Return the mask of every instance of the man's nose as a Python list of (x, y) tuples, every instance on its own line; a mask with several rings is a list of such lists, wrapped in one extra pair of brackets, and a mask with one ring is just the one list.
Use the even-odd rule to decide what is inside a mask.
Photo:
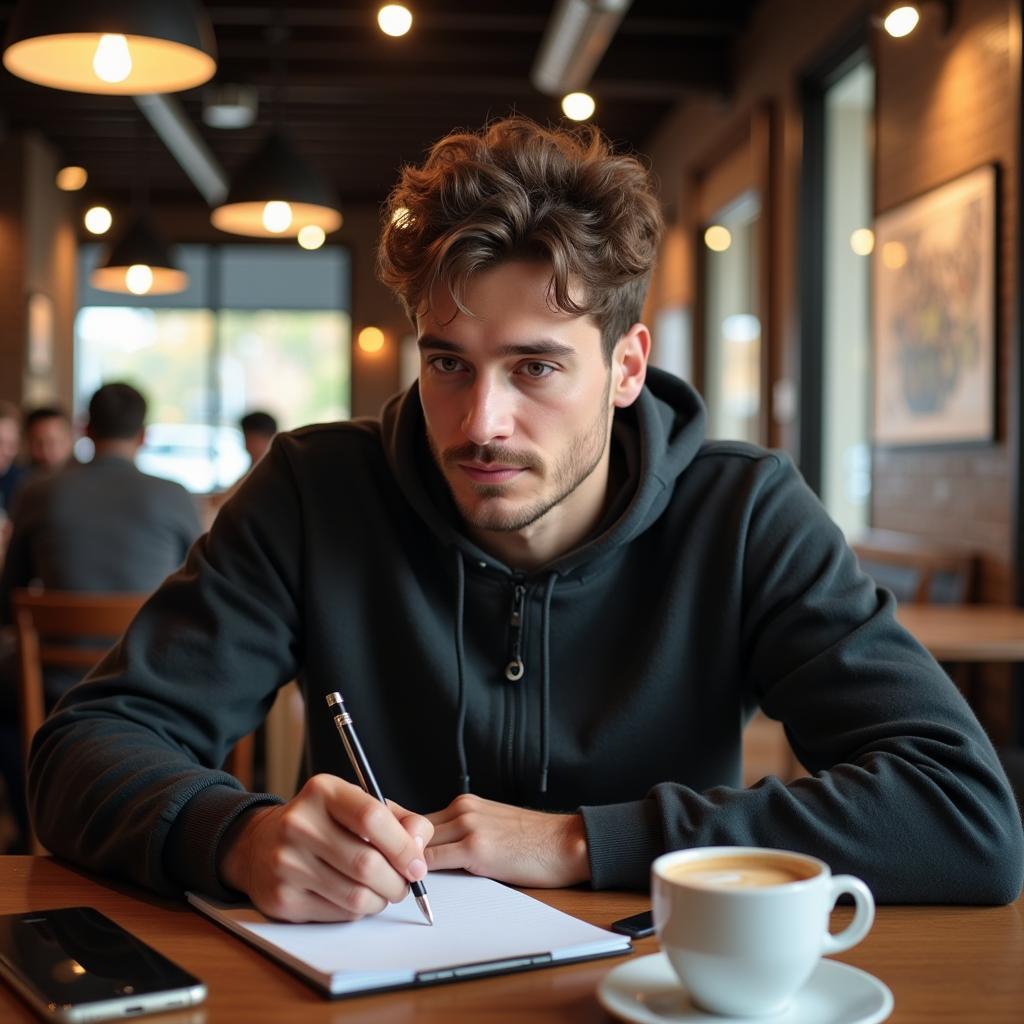
[(480, 378), (475, 383), (468, 396), (469, 402), (462, 423), (463, 434), (474, 444), (482, 445), (512, 436), (514, 420), (514, 396), (509, 393), (509, 389), (490, 379)]

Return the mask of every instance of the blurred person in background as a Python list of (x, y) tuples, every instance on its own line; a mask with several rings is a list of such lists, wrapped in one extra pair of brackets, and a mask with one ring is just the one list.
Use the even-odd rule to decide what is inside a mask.
[(13, 529), (0, 583), (0, 617), (9, 618), (11, 590), (38, 580), (45, 588), (85, 591), (149, 592), (180, 564), (200, 531), (196, 509), (188, 492), (179, 484), (142, 473), (134, 461), (145, 435), (146, 400), (138, 390), (126, 383), (109, 383), (99, 389), (90, 400), (87, 434), (96, 446), (93, 460), (85, 464), (73, 463), (58, 471), (28, 482), (19, 496)]
[(243, 416), (239, 422), (239, 426), (243, 433), (244, 445), (254, 466), (269, 449), (272, 441), (278, 430), (277, 420), (270, 413), (260, 410), (254, 410)]
[(67, 414), (58, 406), (44, 406), (33, 409), (26, 415), (24, 423), (25, 443), (29, 461), (29, 468), (33, 471), (52, 472), (63, 467), (72, 457), (74, 439), (71, 421)]
[[(0, 401), (0, 524), (5, 523), (15, 494), (25, 474), (24, 468), (17, 463), (21, 439), (20, 414), (17, 406), (5, 401)], [(0, 552), (2, 552), (2, 541), (3, 527), (0, 525)]]

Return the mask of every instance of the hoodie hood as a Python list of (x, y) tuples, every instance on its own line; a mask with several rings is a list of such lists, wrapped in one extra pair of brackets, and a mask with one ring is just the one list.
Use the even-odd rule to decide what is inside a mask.
[[(544, 569), (562, 576), (581, 570), (634, 539), (659, 517), (670, 500), (674, 484), (698, 453), (706, 433), (706, 411), (702, 399), (690, 385), (672, 374), (649, 366), (645, 385), (633, 406), (615, 411), (611, 444), (619, 447), (627, 473), (626, 480), (608, 518), (595, 535)], [(495, 557), (481, 549), (462, 532), (461, 519), (445, 481), (428, 449), (425, 421), (416, 383), (390, 400), (382, 412), (382, 437), (389, 464), (403, 494), (444, 546), (455, 548), (471, 560), (512, 571)]]
[[(625, 481), (610, 504), (605, 520), (592, 537), (545, 567), (541, 617), (540, 753), (539, 792), (547, 792), (550, 745), (551, 639), (551, 602), (556, 583), (569, 576), (582, 580), (657, 519), (671, 498), (674, 482), (693, 460), (705, 436), (704, 404), (694, 390), (682, 380), (658, 370), (649, 370), (646, 384), (633, 406), (615, 412), (611, 440), (626, 470)], [(465, 739), (468, 701), (464, 631), (467, 562), (502, 571), (515, 579), (511, 630), (514, 638), (505, 678), (516, 684), (526, 671), (519, 650), (523, 593), (522, 576), (474, 544), (461, 530), (461, 518), (427, 444), (425, 422), (416, 383), (409, 390), (391, 401), (382, 413), (382, 438), (389, 463), (403, 493), (443, 546), (451, 551), (455, 576), (453, 637), (458, 685), (458, 709), (454, 732), (461, 792), (471, 791)]]

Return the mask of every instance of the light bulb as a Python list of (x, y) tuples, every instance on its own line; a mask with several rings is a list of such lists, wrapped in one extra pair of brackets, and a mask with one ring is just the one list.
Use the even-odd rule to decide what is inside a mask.
[(358, 345), (361, 350), (368, 353), (375, 353), (381, 350), (384, 344), (384, 335), (380, 328), (373, 326), (366, 326), (359, 332), (357, 340)]
[(586, 92), (574, 92), (566, 95), (561, 102), (562, 109), (566, 116), (573, 120), (580, 121), (588, 119), (595, 112), (595, 100)]
[(82, 189), (88, 180), (88, 174), (83, 167), (71, 165), (61, 168), (56, 177), (56, 186), (63, 191), (76, 191)]
[(120, 34), (104, 34), (99, 39), (92, 64), (95, 73), (102, 81), (113, 84), (125, 81), (132, 71), (132, 61), (126, 37)]
[(324, 230), (317, 225), (306, 225), (299, 230), (297, 237), (298, 244), (303, 248), (309, 250), (315, 250), (319, 248), (324, 244), (326, 236)]
[(278, 234), (287, 230), (292, 222), (293, 216), (291, 206), (286, 201), (268, 201), (264, 207), (262, 217), (263, 224), (267, 231)]
[(869, 255), (873, 252), (874, 246), (874, 234), (872, 230), (867, 228), (860, 228), (853, 231), (850, 236), (850, 245), (852, 250), (856, 255), (865, 256)]
[(909, 35), (918, 24), (920, 16), (916, 7), (911, 5), (904, 5), (894, 8), (884, 19), (883, 26), (890, 36), (899, 38)]
[(132, 264), (125, 273), (125, 285), (131, 293), (137, 295), (144, 295), (149, 292), (153, 284), (153, 273), (149, 265), (139, 264)]
[(99, 235), (106, 233), (112, 225), (112, 216), (110, 211), (106, 207), (100, 206), (95, 206), (87, 210), (84, 217), (85, 228), (92, 234)]
[(396, 4), (385, 5), (380, 9), (377, 16), (378, 24), (382, 31), (390, 36), (397, 37), (404, 35), (409, 31), (412, 23), (412, 14), (406, 7)]
[(713, 251), (718, 252), (723, 252), (728, 250), (731, 245), (732, 239), (731, 234), (727, 228), (721, 225), (711, 225), (706, 230), (704, 234), (704, 240), (707, 247)]

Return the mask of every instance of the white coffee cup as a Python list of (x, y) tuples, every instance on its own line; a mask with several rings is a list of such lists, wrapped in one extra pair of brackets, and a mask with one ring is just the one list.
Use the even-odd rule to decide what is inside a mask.
[[(705, 847), (667, 853), (654, 860), (651, 871), (654, 926), (662, 949), (697, 1006), (714, 1013), (744, 1017), (765, 1016), (780, 1013), (809, 978), (821, 956), (841, 952), (863, 940), (874, 920), (874, 900), (864, 881), (849, 875), (833, 876), (826, 862), (795, 852), (753, 847)], [(841, 933), (829, 934), (829, 914), (841, 894), (851, 894), (856, 905), (853, 921)]]

